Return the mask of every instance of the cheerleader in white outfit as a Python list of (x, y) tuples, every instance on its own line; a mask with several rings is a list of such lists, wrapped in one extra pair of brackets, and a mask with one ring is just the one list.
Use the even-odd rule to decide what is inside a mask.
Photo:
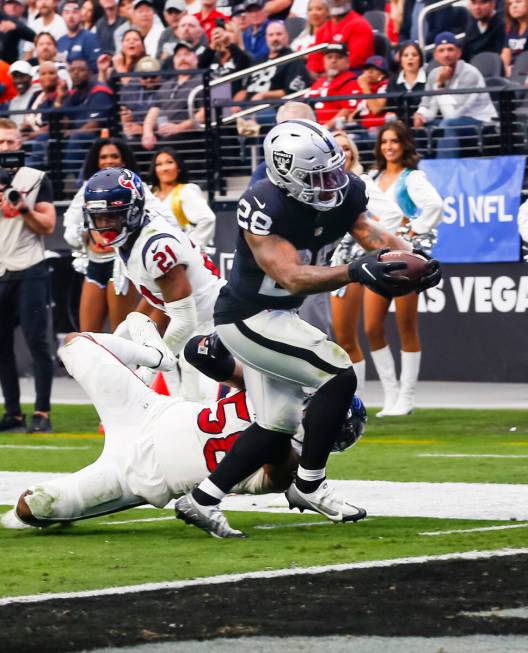
[[(333, 326), (336, 342), (349, 354), (357, 379), (357, 392), (360, 396), (364, 392), (365, 380), (365, 359), (359, 340), (358, 334), (364, 287), (359, 284), (354, 283), (337, 290), (331, 294), (331, 305)], [(335, 140), (344, 152), (346, 157), (345, 168), (347, 172), (352, 172), (360, 177), (365, 182), (368, 195), (368, 202), (367, 206), (370, 214), (376, 216), (383, 215), (391, 224), (400, 225), (403, 219), (403, 213), (395, 201), (381, 191), (375, 182), (369, 177), (363, 173), (363, 168), (359, 160), (359, 155), (357, 147), (354, 142), (345, 131), (334, 132)], [(347, 235), (337, 249), (332, 264), (348, 264), (356, 257), (361, 255), (365, 252), (354, 240), (351, 236)]]
[[(442, 199), (428, 180), (424, 172), (417, 170), (419, 156), (416, 151), (413, 137), (403, 122), (397, 121), (385, 124), (378, 133), (375, 153), (377, 168), (372, 177), (382, 192), (398, 204), (404, 216), (399, 224), (382, 213), (377, 216), (384, 227), (410, 240), (415, 246), (430, 252), (436, 238), (436, 226), (442, 221)], [(420, 368), (421, 350), (418, 328), (418, 295), (414, 293), (395, 299), (396, 319), (401, 349), (401, 374), (399, 383), (396, 376), (394, 359), (385, 338), (384, 325), (391, 301), (365, 289), (364, 298), (364, 322), (373, 360), (384, 390), (384, 405), (378, 416), (406, 415), (413, 410), (415, 403), (415, 392)]]

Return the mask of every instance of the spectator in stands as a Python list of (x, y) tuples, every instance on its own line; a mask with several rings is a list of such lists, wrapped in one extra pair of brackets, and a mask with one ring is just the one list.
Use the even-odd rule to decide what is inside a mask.
[[(330, 42), (341, 42), (346, 43), (349, 51), (349, 57), (350, 67), (354, 70), (360, 70), (368, 58), (374, 54), (374, 36), (372, 28), (366, 19), (351, 9), (351, 0), (329, 0), (330, 14), (330, 19), (318, 29), (316, 33), (315, 44)], [(311, 73), (319, 75), (324, 72), (323, 54), (319, 51), (308, 56), (307, 66)]]
[[(11, 183), (4, 178), (0, 184), (0, 195), (10, 185), (22, 193), (18, 202), (11, 202), (2, 197), (0, 201), (0, 314), (0, 382), (4, 398), (5, 414), (0, 423), (0, 432), (51, 432), (50, 411), (50, 398), (53, 375), (53, 361), (48, 340), (50, 291), (48, 265), (46, 261), (43, 236), (53, 233), (56, 219), (51, 183), (45, 174), (27, 166), (18, 169)], [(20, 403), (20, 390), (14, 350), (14, 332), (19, 323), (33, 361), (36, 396), (34, 413), (28, 430)], [(22, 147), (22, 140), (15, 123), (7, 119), (0, 119), (0, 151), (19, 151)]]
[[(438, 125), (444, 128), (444, 136), (439, 140), (437, 154), (438, 158), (453, 158), (459, 156), (460, 139), (475, 134), (474, 127), (493, 120), (498, 115), (488, 93), (469, 94), (427, 96), (422, 98), (418, 109), (413, 118), (414, 127), (419, 128), (436, 120), (439, 113), (442, 117)], [(485, 82), (479, 70), (461, 59), (461, 49), (453, 33), (449, 32), (441, 32), (435, 39), (434, 58), (440, 65), (430, 71), (425, 87), (426, 91), (446, 89), (485, 88)]]
[[(252, 64), (252, 60), (250, 56), (239, 47), (236, 42), (238, 38), (239, 34), (232, 22), (226, 24), (224, 28), (218, 26), (212, 31), (210, 44), (199, 57), (198, 64), (198, 68), (210, 68), (212, 78), (217, 78), (231, 73), (240, 71), (248, 67)], [(243, 97), (244, 93), (242, 89), (242, 79), (231, 83), (231, 90), (230, 97), (234, 101), (238, 101)]]
[(156, 16), (152, 0), (134, 0), (133, 5), (133, 10), (132, 21), (134, 26), (142, 35), (145, 47), (146, 53), (151, 56), (156, 57), (158, 42), (163, 31), (163, 26), (160, 22), (155, 20)]
[(386, 21), (385, 34), (393, 47), (398, 44), (399, 34), (403, 20), (403, 16), (405, 0), (391, 0), (385, 4)]
[[(184, 132), (195, 129), (198, 123), (204, 120), (203, 108), (199, 109), (193, 119), (189, 118), (188, 103), (188, 97), (191, 90), (202, 84), (200, 75), (180, 73), (176, 78), (167, 80), (156, 93), (155, 100), (155, 106), (150, 107), (145, 120), (142, 141), (143, 147), (149, 150), (154, 148), (159, 138), (173, 138)], [(175, 70), (195, 70), (198, 66), (198, 59), (194, 47), (190, 44), (182, 41), (175, 45), (173, 63)]]
[(24, 6), (15, 0), (11, 0), (4, 3), (3, 11), (0, 11), (0, 59), (8, 63), (12, 63), (19, 59), (22, 41), (26, 41), (33, 43), (35, 36), (35, 32), (26, 25), (24, 21), (18, 18), (20, 9), (24, 10)]
[(331, 130), (335, 129), (336, 123), (345, 122), (351, 107), (355, 107), (355, 100), (345, 100), (329, 101), (325, 98), (348, 95), (358, 91), (355, 83), (356, 76), (349, 70), (349, 53), (345, 43), (331, 43), (325, 52), (324, 57), (325, 74), (317, 79), (307, 93), (306, 97), (321, 97), (321, 100), (313, 105), (316, 112), (317, 121)]
[[(398, 50), (396, 57), (399, 63), (398, 74), (390, 80), (387, 89), (387, 93), (396, 93), (417, 92), (425, 90), (426, 80), (426, 75), (424, 67), (423, 53), (416, 42), (408, 41), (401, 44)], [(418, 108), (420, 101), (420, 96), (403, 98), (399, 97), (395, 99), (391, 98), (389, 102), (391, 109), (394, 108), (395, 114), (401, 119), (410, 119)]]
[(232, 9), (231, 22), (234, 23), (240, 34), (242, 35), (249, 26), (248, 16), (244, 2), (240, 2), (234, 5)]
[(95, 25), (95, 32), (99, 41), (102, 51), (112, 55), (115, 51), (114, 34), (117, 28), (125, 22), (125, 18), (119, 15), (118, 10), (118, 0), (99, 0), (104, 13), (98, 20)]
[(94, 0), (84, 0), (81, 6), (81, 15), (82, 27), (87, 30), (96, 33), (95, 24), (103, 16), (103, 11), (100, 4)]
[(78, 173), (80, 169), (90, 142), (102, 127), (106, 126), (108, 118), (114, 107), (113, 93), (109, 87), (93, 80), (88, 63), (85, 59), (74, 59), (69, 66), (73, 87), (62, 103), (62, 109), (65, 115), (66, 131), (68, 138), (64, 158), (64, 166), (66, 173)]
[(462, 58), (469, 62), (473, 56), (482, 52), (493, 52), (500, 54), (504, 46), (505, 34), (505, 26), (503, 18), (496, 10), (496, 4), (495, 0), (469, 0), (468, 8), (470, 13), (466, 29), (462, 47)]
[(167, 26), (163, 31), (159, 39), (157, 48), (156, 59), (161, 60), (171, 56), (174, 49), (174, 45), (178, 39), (176, 32), (180, 20), (186, 11), (185, 0), (166, 0), (164, 7), (164, 16)]
[(173, 148), (167, 147), (156, 152), (151, 164), (149, 176), (153, 193), (174, 216), (182, 228), (196, 245), (203, 250), (210, 245), (214, 236), (216, 217), (208, 205), (199, 186), (188, 182), (188, 177), (184, 161)]
[(163, 51), (158, 59), (163, 62), (162, 68), (172, 67), (173, 53), (174, 47), (178, 42), (183, 41), (192, 45), (195, 51), (198, 56), (202, 53), (208, 43), (207, 39), (203, 30), (196, 16), (185, 13), (180, 19), (171, 39), (166, 41), (163, 47)]
[(328, 21), (329, 17), (329, 8), (327, 0), (309, 0), (307, 8), (307, 22), (304, 29), (292, 42), (291, 47), (293, 51), (302, 51), (315, 44), (315, 38), (316, 32), (322, 25)]
[(219, 25), (218, 21), (226, 23), (230, 20), (228, 16), (220, 12), (216, 8), (216, 0), (202, 0), (202, 7), (201, 11), (195, 14), (195, 15), (204, 31), (208, 41), (210, 41), (212, 30)]
[[(99, 80), (107, 85), (112, 69), (117, 73), (126, 73), (134, 71), (136, 64), (147, 54), (142, 35), (138, 30), (131, 28), (125, 32), (121, 46), (121, 50), (114, 55), (111, 59), (112, 67), (108, 66), (110, 58), (109, 55), (102, 55), (98, 60)], [(122, 78), (122, 83), (127, 83), (128, 78)]]
[[(10, 100), (8, 107), (9, 112), (18, 111), (25, 111), (30, 108), (34, 99), (38, 94), (38, 90), (32, 87), (33, 75), (33, 69), (29, 62), (23, 60), (19, 60), (10, 65), (9, 71), (12, 77), (14, 85), (17, 91), (17, 96)], [(25, 136), (30, 129), (28, 124), (26, 115), (23, 113), (15, 113), (10, 116), (16, 125), (21, 134)]]
[(41, 32), (35, 39), (35, 57), (28, 61), (33, 67), (33, 74), (34, 82), (38, 80), (39, 72), (39, 67), (45, 62), (53, 62), (57, 69), (60, 78), (64, 80), (70, 88), (71, 86), (71, 79), (69, 75), (67, 63), (57, 61), (57, 45), (53, 36), (46, 32)]
[(285, 20), (288, 16), (290, 12), (291, 7), (293, 4), (293, 0), (266, 0), (266, 3), (264, 9), (268, 18), (270, 21)]
[(368, 136), (375, 137), (377, 133), (377, 128), (385, 122), (386, 94), (389, 78), (389, 70), (387, 60), (378, 54), (368, 58), (363, 69), (363, 73), (352, 82), (352, 93), (359, 94), (379, 94), (377, 98), (350, 100), (352, 107), (348, 113), (347, 122), (356, 121), (357, 128), (361, 131), (366, 130)]
[(506, 0), (506, 34), (504, 46), (501, 56), (507, 77), (511, 75), (512, 68), (518, 55), (527, 50), (528, 40), (528, 0)]
[(12, 78), (9, 72), (10, 65), (0, 59), (0, 104), (6, 103), (17, 95), (17, 91), (15, 86), (14, 86)]
[[(130, 78), (127, 84), (122, 86), (120, 97), (120, 114), (124, 134), (128, 139), (139, 138), (143, 135), (143, 123), (148, 112), (153, 103), (156, 93), (160, 87), (162, 80), (160, 76), (150, 74), (143, 76)], [(160, 71), (160, 65), (157, 60), (146, 55), (136, 63), (135, 71), (141, 73), (154, 73)]]
[[(310, 84), (310, 77), (302, 60), (296, 60), (280, 66), (253, 72), (244, 83), (246, 88), (242, 99), (257, 101), (271, 99), (279, 99), (292, 92), (302, 90)], [(269, 22), (266, 31), (266, 40), (270, 54), (257, 62), (272, 60), (292, 52), (289, 46), (289, 36), (282, 21)]]
[[(137, 14), (135, 13), (134, 4), (134, 0), (120, 0), (119, 5), (119, 14), (126, 20), (114, 30), (114, 50), (117, 51), (121, 48), (121, 42), (124, 34), (129, 28), (140, 28), (136, 21)], [(164, 27), (163, 23), (158, 15), (154, 12), (153, 19), (153, 23), (159, 30), (163, 31)]]
[[(36, 5), (38, 12), (38, 17), (29, 25), (33, 30), (37, 36), (43, 32), (51, 34), (56, 41), (67, 33), (67, 28), (63, 18), (56, 12), (57, 4), (57, 0), (37, 0)], [(24, 53), (33, 53), (35, 44), (27, 42), (24, 45)]]
[(46, 147), (38, 145), (41, 143), (45, 144), (48, 139), (48, 112), (54, 109), (58, 95), (61, 93), (62, 97), (66, 95), (68, 89), (65, 81), (60, 79), (56, 65), (52, 62), (43, 62), (40, 67), (39, 72), (39, 79), (41, 90), (36, 92), (31, 102), (30, 108), (33, 110), (39, 109), (42, 113), (31, 113), (26, 116), (26, 122), (31, 131), (27, 136), (33, 140), (37, 139), (37, 143), (32, 143), (32, 153), (31, 157), (28, 161), (28, 165), (42, 169), (45, 164), (44, 152)]
[(66, 24), (67, 30), (67, 34), (58, 39), (57, 46), (59, 58), (70, 63), (77, 59), (83, 59), (87, 61), (92, 71), (96, 72), (96, 62), (100, 52), (100, 45), (96, 35), (82, 28), (81, 23), (81, 15), (80, 6), (77, 0), (66, 0), (62, 6), (62, 16)]
[(266, 0), (247, 0), (245, 4), (245, 8), (249, 25), (243, 33), (243, 39), (244, 49), (256, 60), (266, 57), (269, 52), (266, 40), (266, 29), (269, 22), (266, 14), (263, 8)]

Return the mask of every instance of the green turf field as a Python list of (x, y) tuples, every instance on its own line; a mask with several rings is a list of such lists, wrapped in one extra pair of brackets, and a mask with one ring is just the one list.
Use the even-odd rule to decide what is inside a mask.
[[(0, 528), (0, 596), (87, 589), (258, 570), (478, 550), (525, 546), (528, 524), (492, 521), (391, 517), (375, 517), (354, 525), (332, 525), (316, 515), (248, 513), (228, 513), (231, 524), (246, 531), (251, 537), (242, 541), (218, 541), (173, 519), (173, 512), (141, 509), (78, 523), (71, 527), (54, 527), (41, 531), (8, 531)], [(364, 439), (350, 451), (330, 457), (329, 476), (336, 479), (485, 483), (526, 483), (526, 466), (528, 457), (528, 415), (523, 411), (420, 410), (406, 418), (370, 419)], [(56, 406), (52, 416), (57, 433), (50, 435), (0, 435), (0, 471), (66, 472), (76, 470), (96, 459), (104, 439), (96, 433), (98, 421), (93, 409), (85, 406)], [(427, 536), (423, 532), (482, 528), (498, 525), (516, 525), (520, 528)], [(506, 456), (497, 458), (436, 458), (435, 454)], [(59, 449), (4, 448), (17, 446), (53, 446)], [(114, 524), (133, 519), (134, 523)], [(155, 521), (135, 521), (164, 517)]]

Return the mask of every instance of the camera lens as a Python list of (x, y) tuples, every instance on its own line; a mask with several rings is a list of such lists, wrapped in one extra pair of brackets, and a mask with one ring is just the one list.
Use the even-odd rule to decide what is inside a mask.
[(13, 188), (9, 188), (5, 193), (6, 200), (13, 204), (15, 204), (21, 199), (21, 195), (19, 191)]

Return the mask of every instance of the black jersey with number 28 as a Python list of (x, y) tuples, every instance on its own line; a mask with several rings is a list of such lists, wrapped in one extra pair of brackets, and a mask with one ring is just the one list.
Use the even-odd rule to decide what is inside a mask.
[(293, 295), (279, 285), (259, 267), (244, 237), (246, 231), (259, 236), (278, 235), (290, 242), (298, 250), (301, 262), (307, 265), (328, 265), (334, 250), (341, 239), (353, 226), (358, 216), (366, 210), (367, 199), (364, 182), (357, 176), (349, 173), (350, 181), (346, 189), (343, 203), (337, 207), (327, 211), (319, 211), (294, 199), (266, 179), (258, 182), (245, 191), (238, 203), (237, 216), (239, 228), (236, 251), (229, 282), (222, 289), (215, 306), (215, 324), (224, 324), (247, 318), (265, 309), (293, 309), (299, 307), (305, 299), (304, 295)]

